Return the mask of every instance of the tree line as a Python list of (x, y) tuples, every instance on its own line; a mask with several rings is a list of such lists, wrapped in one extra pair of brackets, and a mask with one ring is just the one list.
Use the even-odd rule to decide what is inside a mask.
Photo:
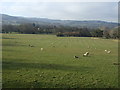
[(25, 34), (54, 34), (59, 37), (71, 37), (69, 36), (78, 37), (96, 37), (111, 38), (115, 38), (113, 39), (119, 38), (118, 29), (119, 28), (115, 28), (111, 30), (105, 29), (103, 30), (99, 28), (93, 29), (88, 28), (84, 27), (80, 28), (82, 27), (73, 27), (67, 26), (57, 25), (59, 26), (51, 25), (37, 25), (34, 23), (30, 24), (26, 24), (16, 25), (3, 25), (2, 28), (2, 33), (10, 33), (15, 32)]

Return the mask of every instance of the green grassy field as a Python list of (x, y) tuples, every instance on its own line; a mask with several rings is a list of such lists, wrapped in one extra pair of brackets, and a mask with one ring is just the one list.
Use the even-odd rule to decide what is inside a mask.
[[(101, 88), (118, 87), (118, 65), (113, 65), (113, 63), (118, 61), (118, 42), (114, 40), (110, 39), (100, 39), (88, 37), (57, 37), (53, 35), (45, 35), (25, 34), (3, 34), (2, 37), (3, 37), (2, 42), (3, 47), (2, 48), (2, 56), (3, 74), (2, 78), (3, 88)], [(91, 54), (87, 57), (83, 57), (82, 55), (87, 51)], [(105, 49), (110, 50), (111, 50), (111, 53), (109, 54), (104, 51)], [(79, 59), (75, 59), (74, 55), (81, 57)], [(29, 44), (35, 46), (30, 48)], [(41, 49), (42, 48), (45, 50), (41, 51)]]

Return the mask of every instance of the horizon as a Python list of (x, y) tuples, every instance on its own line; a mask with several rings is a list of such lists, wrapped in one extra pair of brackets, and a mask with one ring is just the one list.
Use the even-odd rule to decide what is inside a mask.
[(97, 21), (110, 23), (119, 23), (117, 22), (108, 21), (102, 20), (71, 20), (67, 19), (69, 20), (57, 19), (53, 19), (47, 18), (35, 17), (30, 17), (18, 16), (9, 15), (9, 14), (0, 13), (1, 15), (5, 15), (9, 16), (14, 17), (26, 18), (30, 18), (43, 19), (54, 20), (67, 21)]
[(32, 2), (34, 3), (28, 2), (6, 2), (8, 3), (3, 3), (1, 4), (2, 10), (1, 9), (0, 13), (6, 14), (12, 16), (34, 18), (45, 18), (57, 20), (71, 20), (84, 21), (93, 20), (109, 22), (113, 22), (117, 23), (118, 21), (118, 3), (116, 2), (58, 2)]

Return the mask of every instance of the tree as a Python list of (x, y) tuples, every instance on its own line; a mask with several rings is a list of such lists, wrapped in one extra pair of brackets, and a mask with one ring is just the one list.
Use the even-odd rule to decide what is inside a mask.
[(80, 36), (85, 37), (91, 37), (92, 36), (88, 29), (89, 28), (81, 28), (80, 31)]
[(35, 34), (35, 30), (32, 24), (24, 24), (19, 26), (21, 33), (30, 34)]
[(96, 30), (91, 31), (91, 35), (94, 37), (102, 37), (103, 35), (103, 30), (98, 29), (94, 29)]
[(103, 37), (108, 39), (109, 38), (111, 37), (109, 33), (111, 31), (105, 30), (103, 32)]
[(118, 38), (119, 38), (118, 31), (119, 30), (111, 30), (110, 33), (110, 37), (115, 39)]

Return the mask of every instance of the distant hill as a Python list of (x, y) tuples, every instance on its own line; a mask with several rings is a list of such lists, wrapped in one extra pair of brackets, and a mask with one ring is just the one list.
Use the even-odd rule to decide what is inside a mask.
[(116, 23), (110, 22), (100, 21), (92, 20), (84, 21), (70, 20), (56, 20), (44, 18), (30, 18), (22, 17), (12, 16), (4, 14), (0, 14), (2, 15), (2, 24), (4, 25), (9, 24), (16, 25), (28, 23), (34, 23), (42, 25), (54, 25), (58, 26), (61, 25), (66, 26), (77, 27), (81, 27), (96, 28), (103, 28), (103, 27), (111, 29), (116, 27), (119, 25)]

